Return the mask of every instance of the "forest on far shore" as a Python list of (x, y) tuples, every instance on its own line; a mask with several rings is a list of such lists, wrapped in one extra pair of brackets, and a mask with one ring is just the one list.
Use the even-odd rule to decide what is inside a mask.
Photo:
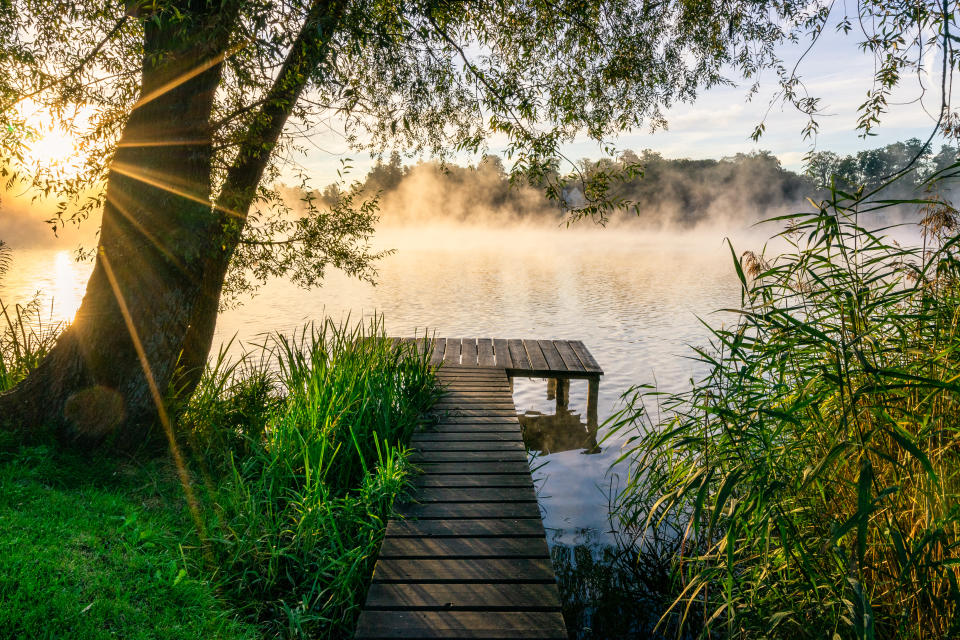
[[(827, 150), (810, 154), (803, 174), (783, 168), (778, 158), (766, 150), (717, 159), (672, 159), (648, 149), (641, 152), (625, 151), (618, 160), (580, 160), (579, 169), (587, 173), (616, 165), (640, 164), (644, 173), (620, 185), (617, 195), (637, 205), (636, 214), (623, 212), (610, 223), (634, 222), (649, 227), (691, 228), (708, 224), (748, 223), (805, 207), (805, 198), (822, 196), (833, 178), (836, 187), (853, 192), (861, 185), (870, 190), (916, 158), (915, 171), (897, 184), (895, 197), (911, 197), (925, 178), (955, 162), (959, 149), (944, 144), (936, 154), (916, 138), (843, 156)], [(488, 155), (475, 165), (461, 166), (453, 163), (421, 162), (405, 166), (400, 155), (394, 152), (386, 161), (380, 159), (357, 186), (361, 196), (368, 199), (379, 193), (381, 222), (387, 226), (429, 222), (484, 223), (562, 223), (565, 214), (534, 184), (512, 184), (501, 157)], [(334, 205), (343, 195), (343, 185), (332, 184), (312, 195), (325, 205)]]

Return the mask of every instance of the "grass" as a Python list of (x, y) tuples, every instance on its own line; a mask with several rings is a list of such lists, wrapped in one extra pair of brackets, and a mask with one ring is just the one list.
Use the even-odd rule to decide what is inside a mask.
[[(374, 559), (394, 503), (409, 487), (405, 443), (436, 395), (435, 380), (424, 355), (386, 339), (380, 317), (365, 326), (334, 325), (330, 320), (288, 336), (273, 335), (234, 360), (221, 349), (186, 406), (180, 406), (179, 440), (187, 461), (190, 493), (180, 484), (178, 471), (169, 458), (118, 458), (105, 452), (93, 461), (45, 444), (0, 443), (0, 637), (110, 638), (349, 638), (371, 577)], [(32, 315), (3, 308), (7, 326), (0, 339), (0, 391), (13, 385), (35, 365), (56, 334), (31, 321)]]
[(91, 462), (45, 446), (11, 448), (0, 454), (0, 637), (9, 638), (208, 638), (241, 639), (258, 637), (255, 626), (241, 622), (227, 603), (217, 596), (213, 585), (189, 556), (195, 538), (176, 477), (163, 460), (140, 465), (108, 459)]
[[(780, 237), (789, 249), (774, 259), (748, 253), (734, 260), (744, 295), (736, 323), (712, 330), (712, 345), (694, 354), (710, 372), (683, 394), (662, 394), (647, 386), (635, 389), (614, 430), (632, 435), (624, 458), (632, 463), (631, 478), (616, 507), (622, 525), (646, 536), (665, 527), (678, 527), (678, 543), (668, 557), (683, 587), (662, 617), (664, 626), (681, 620), (684, 634), (714, 638), (956, 638), (960, 600), (960, 438), (960, 333), (960, 254), (957, 249), (957, 211), (937, 195), (943, 178), (957, 176), (958, 166), (928, 180), (927, 201), (883, 201), (883, 192), (847, 194), (836, 191), (813, 211), (779, 219), (788, 226)], [(924, 234), (919, 246), (903, 247), (890, 239), (888, 229), (869, 228), (875, 214), (892, 206), (918, 208)]]

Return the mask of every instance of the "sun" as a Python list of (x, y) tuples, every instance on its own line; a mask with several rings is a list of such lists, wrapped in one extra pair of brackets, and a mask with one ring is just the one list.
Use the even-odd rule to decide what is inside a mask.
[(25, 171), (34, 176), (47, 175), (66, 179), (76, 176), (83, 168), (83, 162), (78, 143), (67, 122), (58, 120), (49, 108), (28, 99), (22, 101), (17, 105), (16, 116), (22, 131), (22, 156), (20, 163)]

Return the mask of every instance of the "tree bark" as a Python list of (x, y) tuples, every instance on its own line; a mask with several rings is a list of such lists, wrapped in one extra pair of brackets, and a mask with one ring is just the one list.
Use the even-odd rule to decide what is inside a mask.
[(144, 20), (144, 55), (141, 96), (128, 119), (110, 169), (96, 263), (77, 315), (45, 360), (21, 384), (0, 397), (0, 418), (8, 427), (28, 431), (49, 427), (62, 439), (84, 448), (111, 438), (119, 446), (142, 441), (163, 409), (162, 403), (200, 294), (204, 263), (222, 234), (211, 201), (212, 139), (209, 122), (231, 20), (230, 10), (216, 11), (201, 0), (195, 0), (180, 7), (187, 20), (168, 14)]
[(256, 190), (268, 165), (270, 157), (294, 105), (304, 90), (309, 79), (324, 62), (330, 49), (332, 37), (344, 14), (347, 4), (344, 0), (333, 0), (328, 2), (314, 2), (293, 45), (260, 111), (246, 132), (237, 157), (229, 170), (217, 201), (217, 208), (225, 234), (218, 249), (211, 253), (203, 271), (201, 298), (194, 311), (181, 354), (179, 376), (176, 387), (190, 393), (202, 375), (212, 344), (223, 284), (232, 257), (241, 238), (248, 211), (256, 196)]
[[(75, 446), (91, 448), (109, 438), (118, 448), (145, 441), (158, 420), (172, 439), (174, 426), (165, 403), (169, 388), (187, 398), (197, 385), (211, 347), (223, 281), (272, 151), (299, 96), (329, 51), (331, 39), (347, 5), (343, 0), (314, 2), (263, 106), (252, 120), (215, 203), (211, 201), (212, 139), (210, 116), (232, 20), (237, 16), (230, 2), (214, 13), (203, 0), (195, 0), (182, 7), (192, 18), (187, 24), (145, 20), (143, 89), (141, 100), (131, 113), (111, 166), (96, 264), (76, 318), (41, 365), (16, 388), (0, 396), (0, 421), (8, 428), (31, 430), (46, 426)], [(162, 54), (163, 65), (157, 68), (150, 62)]]

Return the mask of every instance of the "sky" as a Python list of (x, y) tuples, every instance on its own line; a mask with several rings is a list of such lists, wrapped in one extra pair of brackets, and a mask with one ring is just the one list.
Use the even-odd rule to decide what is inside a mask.
[[(788, 105), (769, 105), (777, 90), (776, 78), (771, 72), (761, 77), (760, 91), (748, 101), (747, 96), (750, 83), (732, 75), (728, 76), (738, 84), (734, 87), (718, 87), (701, 92), (695, 102), (674, 105), (666, 114), (668, 129), (653, 133), (643, 130), (626, 133), (615, 141), (617, 149), (651, 149), (666, 157), (718, 158), (742, 152), (768, 150), (775, 154), (786, 168), (802, 172), (804, 156), (812, 144), (801, 135), (807, 118)], [(821, 97), (826, 114), (819, 119), (821, 129), (816, 141), (816, 149), (848, 154), (915, 137), (926, 140), (933, 128), (934, 121), (915, 100), (922, 93), (916, 76), (902, 79), (903, 88), (894, 96), (894, 101), (908, 104), (892, 105), (874, 136), (863, 139), (856, 130), (857, 108), (864, 100), (874, 74), (873, 56), (858, 51), (856, 32), (844, 36), (828, 28), (801, 64), (798, 71), (811, 95)], [(351, 152), (340, 134), (334, 129), (320, 133), (308, 144), (309, 152), (296, 160), (313, 174), (317, 184), (332, 182), (343, 159), (351, 158), (352, 177), (361, 178), (374, 163), (365, 153)], [(935, 113), (939, 98), (939, 61), (931, 58), (925, 62), (934, 75), (924, 81), (931, 89), (923, 100), (928, 110)], [(585, 139), (566, 145), (564, 151), (569, 158), (599, 157), (603, 152), (593, 143)], [(800, 57), (807, 43), (781, 46), (781, 57), (791, 65)], [(757, 144), (749, 136), (768, 110), (766, 132)], [(504, 144), (491, 141), (491, 153), (501, 153)], [(470, 162), (476, 159), (464, 156), (457, 161)], [(935, 150), (943, 140), (935, 140)]]
[[(694, 102), (677, 104), (666, 112), (669, 128), (652, 133), (646, 130), (627, 132), (613, 141), (617, 149), (653, 150), (668, 158), (716, 158), (763, 149), (774, 153), (788, 170), (803, 171), (803, 158), (812, 145), (801, 133), (807, 119), (790, 105), (770, 104), (779, 86), (772, 72), (760, 77), (760, 92), (748, 100), (749, 82), (730, 74), (737, 86), (703, 90)], [(856, 129), (857, 106), (862, 103), (872, 83), (874, 64), (872, 57), (859, 51), (857, 34), (843, 35), (828, 28), (798, 69), (810, 94), (821, 97), (825, 112), (819, 119), (821, 128), (816, 140), (816, 149), (848, 154), (914, 137), (927, 139), (935, 122), (916, 99), (920, 94), (920, 79), (913, 77), (905, 78), (894, 102), (874, 135), (864, 140)], [(345, 162), (352, 167), (345, 176), (347, 181), (363, 178), (374, 162), (366, 153), (350, 150), (336, 121), (332, 120), (302, 142), (307, 152), (292, 159), (311, 176), (312, 186), (322, 186), (335, 181)], [(0, 193), (0, 237), (16, 244), (52, 237), (43, 220), (51, 215), (52, 203), (33, 203)], [(603, 151), (594, 143), (582, 138), (566, 145), (562, 151), (570, 159), (599, 158)], [(939, 101), (939, 61), (930, 56), (925, 65), (933, 74), (922, 81), (931, 88), (924, 99), (928, 112)], [(807, 42), (780, 47), (781, 56), (790, 66), (802, 55)], [(749, 137), (767, 111), (765, 135), (756, 144)], [(64, 147), (51, 135), (47, 149), (37, 149), (39, 154), (53, 156)], [(80, 236), (69, 228), (57, 244), (75, 246)], [(490, 141), (490, 152), (503, 155), (504, 139)], [(292, 169), (283, 172), (281, 179), (290, 184), (298, 184)], [(462, 164), (476, 163), (477, 157), (462, 155), (453, 159)], [(420, 158), (406, 158), (408, 165)], [(935, 151), (943, 140), (934, 141)]]

